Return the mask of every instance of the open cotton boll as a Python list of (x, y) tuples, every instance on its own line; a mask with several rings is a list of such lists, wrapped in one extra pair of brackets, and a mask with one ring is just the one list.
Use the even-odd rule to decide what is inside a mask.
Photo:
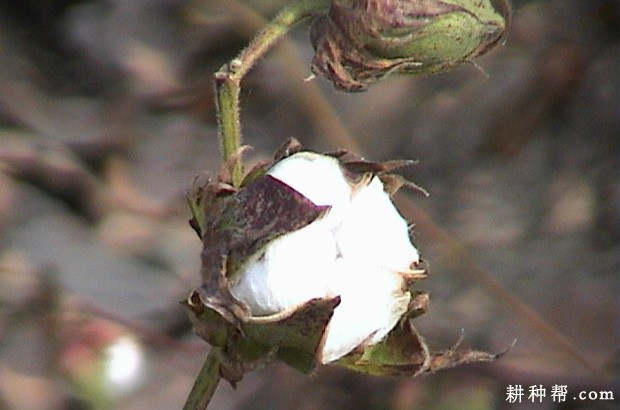
[(404, 278), (399, 272), (407, 271), (412, 264), (419, 261), (418, 252), (410, 242), (407, 223), (395, 208), (377, 176), (355, 183), (348, 180), (338, 158), (309, 152), (299, 152), (282, 160), (269, 169), (268, 174), (286, 184), (317, 205), (331, 206), (327, 214), (302, 228), (279, 237), (269, 243), (259, 255), (241, 267), (230, 289), (231, 293), (250, 307), (252, 315), (269, 315), (298, 306), (312, 299), (339, 296), (341, 301), (328, 324), (321, 351), (317, 352), (318, 361), (328, 363), (343, 357), (361, 344), (375, 344), (382, 340), (406, 312), (411, 296), (406, 287)]
[(410, 320), (428, 311), (428, 292), (411, 290), (415, 283), (427, 277), (426, 265), (410, 241), (408, 224), (393, 205), (391, 195), (403, 186), (416, 186), (392, 171), (412, 163), (405, 160), (370, 162), (345, 151), (327, 155), (303, 151), (298, 141), (291, 140), (274, 154), (274, 164), (257, 166), (246, 175), (238, 188), (232, 185), (230, 170), (234, 163), (227, 163), (216, 178), (197, 179), (187, 195), (192, 217), (190, 223), (202, 240), (201, 269), (202, 282), (185, 300), (195, 332), (212, 346), (222, 376), (234, 386), (246, 373), (273, 361), (281, 361), (304, 373), (310, 373), (317, 365), (331, 363), (372, 375), (415, 376), (466, 363), (496, 360), (500, 355), (475, 350), (452, 348), (436, 352), (429, 348)]

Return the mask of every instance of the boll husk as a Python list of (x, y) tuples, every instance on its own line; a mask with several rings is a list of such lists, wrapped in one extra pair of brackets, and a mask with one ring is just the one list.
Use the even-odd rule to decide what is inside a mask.
[[(500, 42), (504, 35), (506, 26), (506, 18), (495, 11), (489, 0), (333, 0), (327, 14), (316, 18), (311, 28), (311, 39), (315, 52), (312, 64), (312, 71), (333, 81), (336, 88), (346, 91), (363, 91), (371, 84), (389, 74), (397, 73), (418, 74), (428, 74), (444, 71), (483, 54)], [(509, 2), (504, 0), (505, 15), (509, 16)]]
[(303, 150), (293, 139), (277, 153), (274, 162), (257, 167), (246, 176), (240, 188), (233, 188), (225, 171), (215, 180), (197, 181), (188, 199), (194, 216), (191, 223), (203, 241), (202, 264), (203, 285), (190, 294), (186, 302), (196, 333), (213, 345), (221, 348), (223, 376), (233, 384), (245, 373), (277, 358), (306, 373), (319, 364), (335, 363), (372, 374), (416, 374), (470, 361), (491, 360), (496, 356), (481, 352), (450, 350), (433, 354), (407, 319), (423, 313), (428, 306), (428, 293), (412, 290), (413, 284), (427, 276), (425, 265), (410, 240), (408, 225), (392, 204), (391, 195), (408, 182), (390, 172), (411, 162), (405, 160), (380, 163), (367, 162), (344, 152), (325, 155)]
[(327, 211), (308, 225), (273, 240), (244, 264), (231, 282), (231, 292), (234, 297), (247, 303), (252, 314), (263, 316), (277, 313), (298, 306), (311, 299), (340, 297), (340, 302), (329, 322), (322, 345), (317, 353), (319, 362), (328, 363), (340, 358), (361, 344), (375, 345), (391, 330), (406, 311), (411, 298), (404, 280), (420, 262), (418, 253), (409, 240), (408, 224), (395, 209), (379, 178), (371, 174), (360, 176), (359, 181), (349, 180), (344, 173), (337, 158), (312, 152), (299, 152), (276, 163), (265, 174), (290, 187), (319, 207), (328, 207)]

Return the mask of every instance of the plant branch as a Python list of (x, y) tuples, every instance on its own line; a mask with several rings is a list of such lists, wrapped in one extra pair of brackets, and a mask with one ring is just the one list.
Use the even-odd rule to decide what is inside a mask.
[[(232, 162), (231, 177), (234, 186), (239, 187), (242, 181), (243, 169), (241, 159), (238, 155), (241, 144), (241, 126), (239, 110), (240, 83), (244, 76), (269, 49), (296, 24), (310, 17), (316, 12), (329, 6), (331, 0), (298, 0), (282, 10), (250, 43), (238, 56), (215, 73), (214, 78), (216, 93), (216, 104), (221, 151), (224, 162)], [(201, 410), (206, 409), (220, 381), (220, 348), (212, 347), (208, 354), (182, 410)]]
[(202, 410), (206, 409), (218, 385), (220, 378), (220, 356), (219, 358), (220, 349), (216, 347), (212, 347), (209, 352), (202, 367), (182, 410)]
[[(331, 0), (298, 0), (282, 10), (250, 43), (238, 56), (215, 73), (214, 77), (216, 92), (216, 103), (222, 155), (225, 162), (235, 157), (241, 145), (242, 139), (239, 106), (240, 82), (247, 73), (264, 54), (285, 34), (296, 24), (310, 17), (316, 12), (327, 8)], [(243, 171), (241, 159), (237, 157), (232, 165), (231, 176), (233, 185), (238, 187), (241, 183)]]

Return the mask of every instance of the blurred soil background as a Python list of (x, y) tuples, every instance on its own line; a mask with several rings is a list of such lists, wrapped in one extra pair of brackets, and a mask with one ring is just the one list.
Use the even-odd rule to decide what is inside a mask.
[[(433, 348), (446, 349), (463, 336), (463, 346), (498, 352), (517, 344), (497, 363), (461, 367), (418, 379), (375, 378), (328, 366), (307, 377), (278, 363), (246, 376), (235, 391), (223, 382), (214, 398), (213, 409), (600, 409), (618, 406), (620, 229), (620, 2), (613, 0), (517, 0), (507, 43), (472, 64), (438, 76), (389, 78), (362, 94), (347, 95), (337, 91), (322, 77), (307, 82), (312, 51), (304, 24), (264, 58), (243, 83), (242, 118), (246, 143), (253, 146), (248, 163), (266, 158), (290, 136), (315, 150), (351, 149), (373, 160), (412, 158), (420, 161), (405, 174), (432, 194), (400, 193), (396, 198), (402, 212), (414, 225), (414, 237), (433, 274), (419, 286), (431, 292), (431, 310), (414, 322)], [(189, 227), (184, 195), (196, 174), (217, 171), (220, 165), (211, 80), (212, 73), (235, 55), (283, 4), (284, 0), (3, 0), (0, 4), (0, 409), (180, 409), (209, 348), (191, 332), (181, 301), (199, 282), (200, 241)], [(139, 370), (116, 384), (98, 377), (118, 340), (135, 349), (120, 362)], [(572, 400), (581, 391), (614, 391), (615, 402)], [(508, 384), (521, 384), (527, 392), (521, 405), (505, 403)], [(529, 385), (546, 386), (548, 396), (536, 405), (526, 399)], [(567, 403), (553, 403), (550, 390), (553, 384), (568, 386)]]

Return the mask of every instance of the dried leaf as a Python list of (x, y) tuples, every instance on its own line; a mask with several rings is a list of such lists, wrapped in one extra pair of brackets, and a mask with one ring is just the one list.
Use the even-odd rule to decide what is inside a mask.
[(427, 345), (410, 322), (406, 321), (394, 328), (383, 341), (378, 344), (366, 347), (362, 353), (351, 354), (338, 361), (339, 364), (357, 371), (378, 376), (414, 376), (427, 370), (430, 363), (430, 356)]
[(309, 372), (316, 364), (316, 354), (324, 337), (326, 328), (333, 314), (334, 310), (340, 302), (339, 297), (324, 299), (313, 299), (298, 307), (274, 315), (259, 317), (249, 317), (242, 327), (247, 335), (258, 340), (270, 346), (278, 347), (278, 357), (290, 365), (303, 372)]

